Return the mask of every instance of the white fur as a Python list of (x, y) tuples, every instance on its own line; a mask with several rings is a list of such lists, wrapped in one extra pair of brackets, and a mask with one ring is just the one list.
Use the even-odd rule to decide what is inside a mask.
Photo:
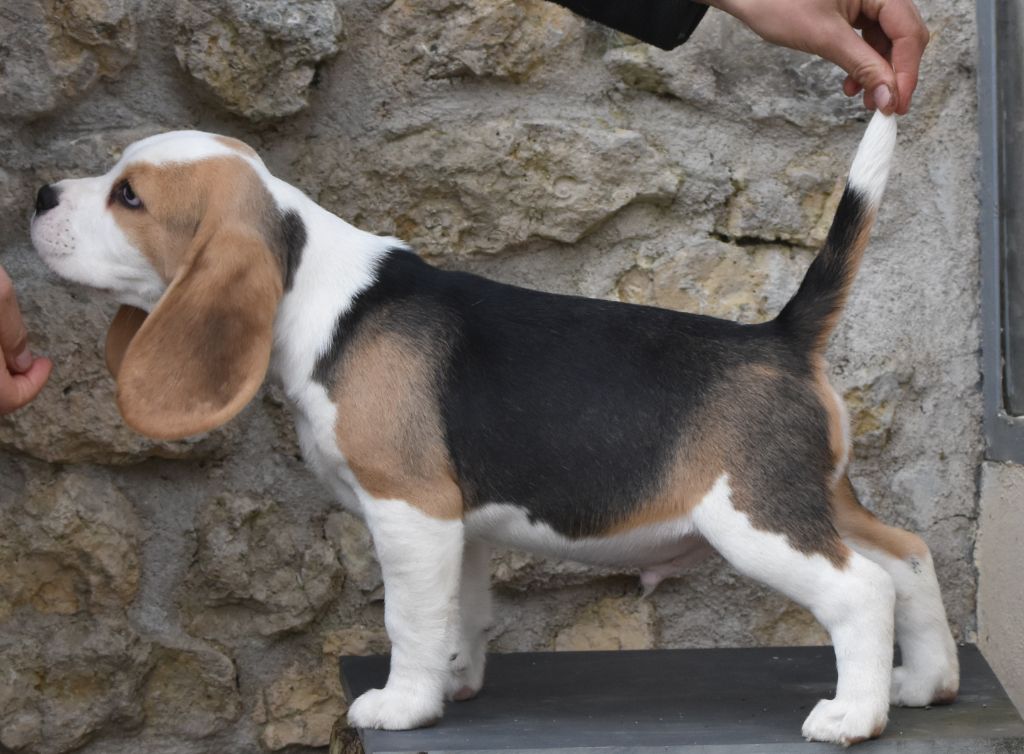
[(803, 735), (810, 740), (848, 744), (878, 734), (887, 721), (892, 666), (894, 586), (887, 573), (868, 559), (854, 552), (841, 570), (820, 554), (806, 555), (794, 549), (783, 535), (756, 529), (745, 515), (732, 505), (728, 476), (723, 475), (693, 513), (694, 525), (739, 572), (766, 583), (809, 609), (830, 633), (837, 657), (838, 682), (835, 699), (819, 701), (803, 724)]
[(151, 310), (163, 293), (166, 283), (145, 256), (132, 244), (116, 222), (107, 205), (107, 200), (121, 171), (119, 163), (113, 170), (100, 177), (59, 181), (54, 187), (59, 193), (59, 204), (45, 213), (34, 217), (31, 227), (31, 237), (35, 247), (46, 264), (64, 278), (95, 288), (112, 292), (119, 302)]
[(342, 501), (357, 513), (359, 504), (351, 492), (357, 483), (337, 445), (337, 410), (325, 387), (313, 379), (314, 365), (331, 345), (337, 321), (347, 311), (358, 294), (373, 282), (376, 266), (388, 249), (402, 245), (397, 239), (379, 237), (357, 229), (318, 206), (297, 189), (267, 174), (265, 181), (278, 206), (298, 213), (306, 227), (307, 239), (291, 290), (286, 292), (280, 304), (274, 323), (274, 347), (270, 371), (283, 387), (293, 406), (297, 431), (304, 458), (317, 476)]
[(348, 719), (353, 726), (399, 730), (422, 726), (441, 718), (445, 693), (448, 689), (452, 647), (456, 645), (458, 600), (464, 534), (462, 521), (437, 520), (401, 500), (380, 500), (361, 493), (364, 517), (373, 538), (385, 586), (385, 625), (392, 644), (390, 675), (384, 688), (368, 691), (355, 700), (349, 708)]
[(464, 547), (459, 602), (459, 619), (457, 635), (450, 658), (450, 672), (445, 696), (450, 699), (463, 700), (473, 697), (479, 692), (483, 684), (486, 656), (487, 634), (493, 619), (493, 608), (490, 590), (490, 548), (481, 540), (467, 539)]
[(937, 698), (955, 694), (959, 685), (959, 666), (956, 645), (950, 632), (930, 552), (903, 560), (884, 552), (850, 542), (850, 546), (884, 568), (893, 580), (896, 593), (895, 618), (895, 632), (902, 656), (902, 665), (894, 669), (891, 690), (891, 704), (916, 707), (929, 705)]
[(144, 162), (154, 165), (161, 165), (192, 162), (213, 157), (230, 156), (241, 158), (266, 172), (265, 166), (260, 158), (253, 153), (239, 151), (210, 133), (198, 131), (183, 130), (157, 134), (133, 143), (124, 151), (118, 165), (123, 166), (136, 162)]
[(891, 164), (896, 141), (897, 129), (896, 116), (884, 114), (876, 110), (861, 141), (850, 170), (848, 184), (866, 198), (872, 207), (879, 207), (883, 195)]
[(640, 578), (643, 597), (650, 596), (661, 582), (667, 578), (677, 576), (690, 569), (702, 562), (715, 551), (703, 537), (695, 536), (689, 536), (682, 544), (689, 547), (671, 560), (660, 564), (643, 568)]
[(592, 564), (627, 567), (652, 567), (665, 564), (693, 549), (693, 523), (688, 515), (660, 523), (638, 527), (612, 536), (571, 538), (560, 534), (545, 523), (531, 521), (526, 511), (517, 505), (489, 503), (471, 510), (466, 516), (467, 534), (472, 537), (480, 538), (498, 545), (526, 550), (540, 554)]

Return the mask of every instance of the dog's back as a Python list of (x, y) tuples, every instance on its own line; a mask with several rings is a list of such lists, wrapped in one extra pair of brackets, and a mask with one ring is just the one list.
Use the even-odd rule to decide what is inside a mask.
[[(895, 120), (878, 115), (866, 135), (827, 240), (795, 296), (773, 322), (749, 325), (662, 309), (539, 292), (431, 267), (404, 248), (393, 249), (378, 263), (374, 283), (362, 292), (339, 322), (333, 346), (317, 365), (317, 375), (345, 405), (346, 423), (338, 426), (345, 454), (381, 496), (396, 497), (399, 489), (388, 489), (388, 468), (415, 469), (415, 484), (445, 489), (446, 503), (430, 495), (430, 506), (455, 517), (494, 504), (508, 505), (566, 538), (596, 537), (687, 515), (722, 473), (729, 473), (736, 500), (758, 524), (786, 534), (797, 549), (840, 557), (828, 503), (829, 489), (844, 472), (848, 451), (841, 405), (826, 381), (821, 353), (851, 284), (877, 210), (895, 139)], [(366, 399), (368, 385), (410, 370), (417, 372), (376, 401)], [(391, 452), (382, 453), (381, 432), (391, 437)], [(386, 341), (391, 359), (379, 354)]]

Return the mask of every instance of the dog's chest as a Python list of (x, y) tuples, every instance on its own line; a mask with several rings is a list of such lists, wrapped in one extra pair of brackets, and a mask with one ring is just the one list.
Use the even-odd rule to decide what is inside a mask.
[(362, 516), (362, 507), (356, 491), (358, 487), (357, 482), (337, 444), (336, 433), (337, 409), (323, 388), (311, 384), (308, 388), (291, 397), (296, 430), (304, 461), (320, 482), (326, 486), (337, 500), (353, 513)]

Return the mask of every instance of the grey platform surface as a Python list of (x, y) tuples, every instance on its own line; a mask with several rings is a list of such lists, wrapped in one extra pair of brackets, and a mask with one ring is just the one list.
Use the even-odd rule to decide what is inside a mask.
[[(405, 752), (531, 752), (707, 754), (754, 753), (765, 754), (841, 752), (840, 746), (805, 742), (800, 735), (801, 723), (818, 699), (833, 697), (836, 673), (831, 647), (507, 654), (490, 656), (485, 687), (477, 699), (446, 704), (445, 717), (434, 727), (404, 732), (360, 730), (366, 754)], [(882, 738), (858, 745), (855, 751), (943, 754), (1024, 753), (1024, 723), (975, 646), (961, 647), (962, 684), (959, 699), (953, 705), (923, 709), (891, 708), (889, 724)], [(388, 669), (387, 656), (342, 658), (342, 680), (349, 698), (384, 684)]]

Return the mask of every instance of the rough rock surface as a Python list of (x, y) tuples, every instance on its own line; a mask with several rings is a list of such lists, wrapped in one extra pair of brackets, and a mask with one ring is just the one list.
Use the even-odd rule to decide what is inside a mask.
[(576, 616), (572, 624), (561, 630), (554, 638), (554, 649), (558, 651), (590, 651), (632, 649), (650, 649), (655, 646), (654, 611), (649, 601), (634, 598), (605, 598), (594, 604), (586, 607)]
[[(479, 122), (459, 130), (431, 127), (402, 135), (380, 146), (368, 173), (354, 180), (348, 157), (329, 177), (319, 199), (327, 206), (350, 213), (355, 222), (396, 234), (431, 256), (455, 253), (496, 252), (536, 238), (572, 244), (627, 205), (638, 201), (668, 205), (678, 190), (680, 176), (640, 132), (619, 128), (602, 128), (562, 121), (504, 118)], [(369, 181), (388, 190), (386, 200), (364, 185)]]
[(4, 533), (5, 544), (0, 550), (0, 573), (5, 574), (0, 584), (0, 617), (10, 616), (28, 606), (37, 612), (65, 615), (126, 605), (136, 596), (140, 578), (139, 549), (140, 530), (136, 515), (129, 500), (115, 488), (108, 478), (96, 474), (68, 473), (52, 481), (40, 479), (16, 506), (4, 506), (0, 511), (0, 528)]
[(256, 121), (288, 116), (306, 107), (318, 64), (337, 53), (342, 26), (340, 13), (335, 0), (301, 0), (297, 2), (254, 2), (250, 0), (233, 0), (225, 3), (208, 0), (182, 0), (177, 11), (177, 43), (175, 49), (180, 65), (196, 79), (206, 85), (229, 110)]
[(183, 606), (192, 630), (200, 636), (235, 637), (253, 632), (266, 636), (307, 626), (337, 593), (344, 576), (334, 550), (319, 531), (310, 528), (306, 521), (294, 521), (286, 511), (270, 501), (224, 494), (214, 499), (199, 513), (197, 551), (183, 589)]
[(123, 618), (83, 614), (70, 616), (27, 615), (5, 623), (0, 642), (0, 657), (4, 681), (0, 688), (0, 744), (16, 751), (30, 751), (48, 754), (73, 750), (100, 734), (137, 730), (144, 720), (141, 698), (142, 679), (150, 662), (150, 647)]
[(264, 746), (273, 751), (296, 745), (320, 747), (328, 745), (333, 724), (347, 709), (341, 687), (336, 656), (327, 655), (319, 664), (312, 666), (298, 663), (290, 667), (265, 690), (257, 701), (254, 720), (262, 725), (260, 739)]
[(560, 6), (538, 0), (395, 0), (383, 14), (382, 27), (385, 34), (399, 44), (408, 63), (430, 78), (465, 76), (492, 77), (522, 81), (541, 71), (548, 58), (553, 55), (581, 54), (583, 42), (583, 22)]
[[(0, 255), (18, 288), (35, 350), (55, 358), (55, 374), (38, 403), (0, 423), (0, 750), (97, 754), (323, 751), (333, 721), (346, 710), (334, 670), (338, 656), (386, 651), (380, 573), (363, 525), (339, 508), (305, 468), (281, 391), (270, 386), (229, 426), (193, 442), (153, 444), (131, 433), (117, 415), (101, 347), (114, 305), (104, 295), (63, 285), (45, 270), (28, 245), (27, 223), (35, 187), (60, 178), (102, 173), (134, 139), (172, 128), (198, 128), (238, 136), (258, 149), (271, 169), (361, 228), (405, 237), (438, 264), (548, 290), (684, 309), (753, 322), (771, 317), (791, 295), (823, 236), (865, 120), (859, 105), (838, 92), (843, 74), (825, 64), (766, 45), (714, 9), (682, 49), (662, 53), (580, 20), (542, 0), (407, 0), (275, 2), (192, 0), (43, 0), (0, 7)], [(828, 352), (833, 380), (849, 406), (854, 444), (852, 474), (865, 504), (892, 522), (920, 530), (932, 546), (956, 636), (974, 638), (976, 577), (973, 562), (980, 438), (974, 3), (938, 0), (923, 7), (933, 33), (913, 111), (903, 120), (890, 188), (849, 303)], [(497, 651), (640, 646), (683, 647), (822, 643), (828, 638), (807, 612), (712, 559), (639, 600), (636, 575), (501, 551), (492, 559), (497, 607), (493, 646)]]
[(147, 726), (155, 733), (191, 739), (200, 739), (209, 736), (237, 719), (241, 711), (241, 701), (238, 693), (236, 671), (233, 663), (227, 656), (213, 649), (198, 651), (181, 650), (168, 647), (158, 651), (153, 668), (147, 676), (144, 692), (144, 704)]
[(0, 10), (0, 119), (27, 121), (53, 112), (91, 89), (101, 77), (109, 78), (117, 75), (132, 59), (136, 51), (135, 0), (51, 0), (46, 2), (4, 3)]

